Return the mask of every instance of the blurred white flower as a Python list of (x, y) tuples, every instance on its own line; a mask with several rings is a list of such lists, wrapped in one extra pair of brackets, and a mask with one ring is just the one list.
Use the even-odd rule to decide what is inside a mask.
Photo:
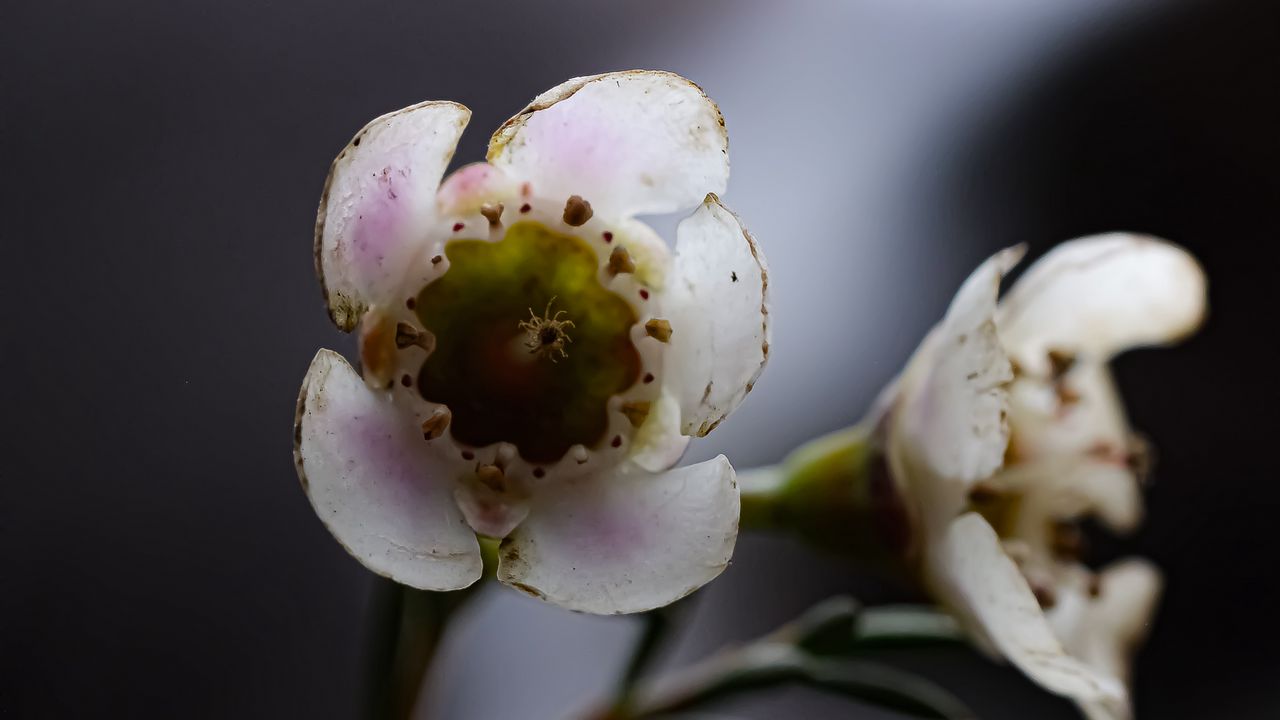
[[(339, 354), (322, 349), (308, 371), (298, 404), (295, 453), (300, 476), (318, 515), (349, 552), (372, 570), (412, 587), (435, 590), (463, 589), (482, 575), (478, 534), (501, 539), (497, 579), (553, 604), (594, 614), (643, 611), (670, 603), (718, 576), (730, 559), (737, 534), (739, 500), (734, 471), (724, 457), (672, 470), (692, 435), (709, 433), (748, 393), (768, 358), (769, 325), (766, 265), (754, 240), (718, 198), (728, 180), (727, 137), (719, 110), (692, 82), (666, 72), (632, 71), (573, 79), (545, 93), (500, 128), (490, 141), (487, 162), (465, 166), (439, 182), (471, 113), (454, 102), (427, 102), (378, 118), (359, 132), (333, 163), (317, 218), (315, 258), (331, 316), (342, 330), (359, 329), (363, 381)], [(637, 215), (696, 207), (678, 227), (675, 254)]]
[(920, 559), (925, 585), (955, 614), (985, 649), (1010, 661), (1046, 689), (1074, 699), (1089, 718), (1127, 718), (1132, 714), (1127, 688), (1129, 656), (1150, 622), (1161, 584), (1159, 572), (1143, 559), (1122, 560), (1095, 574), (1079, 562), (1080, 534), (1073, 521), (1094, 515), (1117, 531), (1132, 530), (1141, 520), (1140, 476), (1147, 454), (1129, 428), (1106, 364), (1113, 355), (1132, 347), (1170, 343), (1196, 330), (1205, 312), (1206, 281), (1199, 266), (1187, 252), (1162, 240), (1126, 234), (1112, 234), (1065, 242), (1032, 266), (998, 304), (999, 282), (1023, 254), (1021, 248), (1005, 250), (984, 263), (962, 286), (943, 320), (922, 343), (903, 374), (883, 395), (879, 428), (889, 467), (918, 531), (912, 553)]

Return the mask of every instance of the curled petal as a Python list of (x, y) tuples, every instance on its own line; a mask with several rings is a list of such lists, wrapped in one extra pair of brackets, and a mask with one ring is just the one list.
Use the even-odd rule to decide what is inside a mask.
[(927, 572), (935, 590), (968, 628), (1045, 689), (1071, 698), (1081, 704), (1127, 705), (1127, 692), (1118, 678), (1100, 672), (1068, 654), (1054, 633), (1027, 582), (1013, 561), (1006, 555), (994, 530), (983, 518), (975, 513), (968, 513), (954, 520), (929, 554)]
[(528, 518), (501, 545), (497, 579), (541, 599), (572, 610), (600, 614), (635, 613), (661, 607), (682, 598), (716, 577), (728, 565), (736, 539), (739, 514), (738, 489), (733, 469), (724, 457), (654, 475), (626, 463), (609, 476), (589, 476), (546, 489), (535, 497)]
[(768, 274), (765, 260), (753, 237), (742, 226), (738, 218), (713, 195), (708, 195), (700, 208), (679, 224), (672, 281), (667, 296), (672, 331), (667, 362), (669, 387), (681, 404), (683, 432), (705, 437), (744, 399), (765, 367), (769, 354), (770, 328)]
[(670, 212), (695, 205), (707, 192), (724, 192), (728, 175), (727, 136), (719, 109), (696, 85), (675, 74), (652, 71), (626, 71), (573, 79), (540, 95), (496, 132), (489, 144), (488, 161), (531, 183), (536, 196), (554, 198), (581, 195), (598, 211), (615, 217)]
[(900, 426), (906, 455), (923, 460), (931, 477), (970, 482), (986, 477), (1001, 466), (1008, 441), (1008, 395), (1006, 386), (1013, 376), (1010, 364), (1000, 344), (994, 320), (1000, 280), (1020, 258), (1024, 249), (1016, 246), (996, 254), (972, 273), (957, 293), (943, 321), (931, 333), (909, 365), (900, 386), (905, 394), (900, 400)]
[(1152, 237), (1123, 233), (1114, 233), (1075, 240), (1062, 244), (1037, 261), (1010, 290), (1002, 304), (999, 321), (1002, 337), (1014, 357), (1029, 370), (1042, 373), (1048, 370), (1048, 351), (1056, 350), (1084, 353), (1101, 361), (1132, 347), (1171, 343), (1193, 332), (1201, 324), (1206, 308), (1206, 280), (1202, 269), (1190, 254), (1176, 245)]
[(360, 377), (339, 354), (321, 349), (310, 366), (300, 394), (295, 429), (295, 455), (299, 476), (316, 512), (340, 544), (370, 570), (415, 588), (440, 591), (465, 588), (481, 577), (482, 563), (478, 542), (451, 498), (452, 479), (433, 461), (415, 424), (408, 421), (386, 398), (368, 389)]
[(320, 202), (315, 232), (315, 263), (332, 320), (344, 331), (350, 331), (368, 306), (386, 298), (396, 290), (405, 267), (417, 251), (434, 214), (435, 195), (439, 182), (471, 114), (467, 107), (451, 102), (425, 102), (379, 117), (364, 127), (333, 161)]

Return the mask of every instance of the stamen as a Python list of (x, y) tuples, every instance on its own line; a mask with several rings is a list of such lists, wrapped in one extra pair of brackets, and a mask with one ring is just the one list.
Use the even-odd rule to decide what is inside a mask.
[(487, 219), (491, 226), (498, 227), (501, 223), (501, 217), (505, 206), (501, 203), (484, 203), (480, 209), (480, 214)]
[(647, 334), (651, 337), (663, 343), (669, 342), (672, 334), (672, 329), (668, 320), (655, 318), (646, 322), (644, 326)]
[(614, 276), (625, 273), (634, 273), (637, 268), (629, 253), (624, 246), (619, 245), (614, 248), (609, 257), (607, 269), (610, 275)]
[(551, 308), (556, 298), (554, 296), (548, 303), (542, 317), (536, 316), (530, 307), (530, 320), (520, 322), (518, 327), (526, 332), (525, 346), (529, 352), (539, 358), (545, 357), (556, 363), (559, 358), (568, 358), (567, 352), (564, 348), (567, 343), (572, 341), (565, 330), (576, 326), (573, 321), (559, 319), (566, 312), (562, 310), (552, 315)]
[(498, 493), (503, 493), (506, 489), (505, 476), (503, 470), (495, 465), (482, 465), (476, 469), (476, 479), (491, 490)]
[(1051, 366), (1052, 380), (1057, 381), (1064, 377), (1071, 369), (1074, 365), (1076, 361), (1076, 357), (1074, 353), (1058, 349), (1050, 349), (1047, 353), (1048, 360)]
[(633, 427), (639, 427), (647, 418), (651, 410), (651, 402), (645, 401), (626, 402), (621, 406), (621, 411)]
[(591, 205), (580, 196), (574, 195), (568, 198), (563, 214), (563, 221), (568, 225), (572, 227), (578, 227), (586, 223), (592, 217), (593, 213)]
[(431, 417), (422, 423), (422, 429), (424, 437), (428, 441), (433, 440), (441, 436), (444, 432), (451, 420), (451, 412), (448, 408), (441, 407), (436, 410)]
[(433, 351), (435, 344), (435, 339), (432, 334), (424, 332), (405, 322), (399, 322), (396, 327), (395, 344), (398, 349), (404, 349), (414, 346), (419, 347), (429, 352)]

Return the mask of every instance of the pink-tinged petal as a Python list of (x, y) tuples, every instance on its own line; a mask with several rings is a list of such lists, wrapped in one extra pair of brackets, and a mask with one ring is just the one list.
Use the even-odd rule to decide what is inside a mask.
[(926, 572), (937, 594), (967, 628), (1046, 690), (1071, 698), (1081, 704), (1127, 705), (1127, 692), (1119, 678), (1098, 671), (1068, 654), (1054, 633), (1034, 594), (1016, 565), (1005, 553), (995, 532), (983, 517), (969, 512), (954, 520), (928, 552)]
[(321, 349), (310, 366), (299, 399), (295, 430), (295, 456), (299, 477), (319, 517), (348, 552), (374, 572), (415, 588), (442, 591), (468, 587), (482, 575), (482, 561), (476, 535), (465, 525), (452, 497), (453, 479), (430, 455), (419, 427), (398, 410), (384, 394), (372, 391), (339, 354)]
[(531, 182), (533, 194), (547, 199), (581, 195), (602, 215), (622, 218), (635, 214), (671, 212), (697, 204), (709, 192), (724, 193), (728, 176), (727, 136), (719, 109), (696, 85), (675, 74), (652, 71), (629, 71), (575, 78), (540, 95), (496, 132), (489, 144), (488, 160), (521, 180)]
[(461, 215), (479, 212), (486, 204), (499, 203), (508, 203), (518, 196), (519, 190), (517, 183), (502, 170), (486, 162), (480, 162), (467, 165), (450, 174), (440, 186), (437, 197), (438, 209), (442, 215)]
[(994, 320), (1000, 280), (1021, 258), (1023, 247), (1009, 248), (990, 258), (969, 276), (954, 298), (944, 319), (930, 334), (911, 361), (899, 385), (903, 394), (899, 400), (895, 444), (916, 465), (915, 470), (929, 477), (969, 483), (988, 476), (1002, 465), (1009, 434), (1007, 419), (1008, 395), (1006, 386), (1013, 378), (1011, 365), (1000, 344)]
[(671, 326), (670, 351), (666, 357), (667, 386), (681, 405), (683, 433), (705, 437), (742, 402), (762, 372), (769, 356), (770, 328), (768, 271), (764, 255), (736, 216), (723, 205), (715, 195), (708, 195), (702, 205), (678, 226), (673, 275), (665, 296)]
[(470, 110), (453, 102), (425, 102), (377, 118), (364, 127), (334, 160), (321, 197), (315, 233), (315, 263), (332, 320), (344, 331), (351, 331), (368, 306), (387, 299), (397, 291), (405, 269), (422, 245), (435, 213), (435, 197), (439, 182), (470, 116)]
[(1004, 298), (999, 323), (1003, 340), (1017, 361), (1032, 372), (1043, 373), (1049, 369), (1048, 351), (1055, 350), (1082, 353), (1101, 361), (1132, 347), (1171, 343), (1193, 332), (1202, 322), (1206, 308), (1206, 279), (1202, 269), (1190, 254), (1178, 246), (1153, 237), (1123, 233), (1114, 233), (1070, 241), (1055, 248), (1029, 268)]
[(502, 544), (497, 579), (538, 598), (572, 610), (600, 614), (636, 613), (662, 607), (691, 593), (720, 574), (731, 559), (738, 529), (739, 499), (734, 470), (722, 455), (712, 460), (654, 475), (626, 463), (609, 475), (585, 477), (547, 488), (534, 499), (529, 516)]

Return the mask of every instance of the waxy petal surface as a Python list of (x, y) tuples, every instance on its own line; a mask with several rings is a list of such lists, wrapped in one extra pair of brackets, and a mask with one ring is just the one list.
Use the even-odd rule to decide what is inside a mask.
[(343, 331), (351, 331), (369, 305), (386, 300), (396, 290), (416, 252), (420, 250), (435, 213), (436, 189), (470, 116), (470, 110), (453, 102), (424, 102), (375, 119), (363, 128), (333, 161), (320, 202), (315, 232), (315, 260), (331, 318)]
[(528, 517), (501, 545), (498, 579), (527, 593), (571, 610), (600, 614), (636, 613), (661, 607), (684, 597), (719, 575), (730, 561), (737, 534), (739, 514), (738, 489), (733, 469), (723, 455), (712, 460), (654, 475), (632, 465), (623, 465), (610, 476), (592, 476), (547, 488), (534, 499)]
[(1047, 371), (1049, 350), (1086, 354), (1099, 362), (1132, 347), (1171, 343), (1193, 332), (1201, 323), (1206, 310), (1206, 277), (1196, 260), (1182, 248), (1154, 237), (1123, 233), (1115, 233), (1079, 239), (1059, 245), (1031, 266), (1003, 298), (999, 322), (1001, 335), (1009, 351), (1024, 368), (1039, 373)]
[(901, 386), (906, 389), (899, 412), (910, 456), (923, 458), (931, 476), (969, 483), (988, 476), (1002, 465), (1009, 434), (1007, 419), (1008, 395), (1006, 386), (1013, 377), (1011, 366), (1001, 346), (994, 320), (1001, 277), (1022, 257), (1021, 247), (1004, 250), (986, 261), (969, 276), (956, 295), (942, 323), (934, 329), (913, 361)]
[(557, 198), (580, 194), (600, 213), (620, 218), (642, 213), (666, 213), (696, 205), (708, 192), (723, 193), (728, 179), (727, 136), (719, 109), (697, 86), (676, 74), (654, 71), (626, 71), (573, 79), (538, 96), (529, 106), (505, 123), (490, 140), (488, 161), (531, 183), (535, 196)]
[(770, 328), (768, 273), (765, 260), (753, 237), (743, 227), (738, 218), (713, 195), (708, 195), (702, 205), (678, 226), (673, 276), (669, 285), (667, 310), (672, 330), (668, 360), (668, 387), (680, 403), (684, 433), (704, 437), (741, 403), (765, 367), (769, 352)]
[(929, 554), (928, 572), (938, 594), (958, 614), (965, 623), (991, 643), (1001, 654), (1045, 689), (1071, 698), (1080, 704), (1127, 705), (1127, 692), (1118, 678), (1098, 672), (1085, 663), (1068, 655), (1054, 633), (1026, 580), (1015, 564), (1005, 553), (995, 532), (983, 518), (975, 513), (968, 513), (954, 520)]
[(372, 391), (339, 354), (322, 349), (312, 362), (300, 393), (295, 432), (295, 455), (300, 479), (320, 519), (347, 551), (374, 572), (415, 588), (440, 591), (465, 588), (481, 577), (482, 561), (476, 535), (466, 526), (453, 498), (454, 479), (433, 461), (420, 432), (382, 393)]

